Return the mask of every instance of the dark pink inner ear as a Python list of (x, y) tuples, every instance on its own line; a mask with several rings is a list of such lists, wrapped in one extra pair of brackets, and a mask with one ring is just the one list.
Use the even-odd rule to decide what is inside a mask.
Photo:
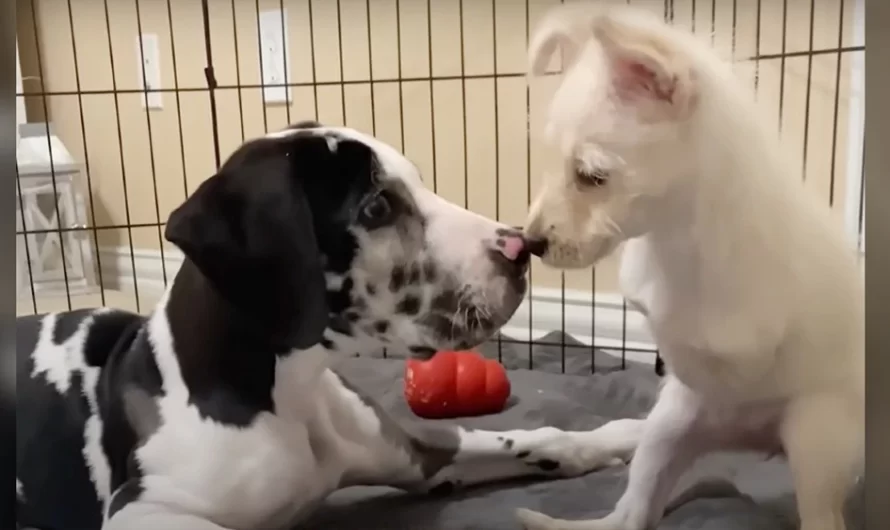
[(623, 58), (614, 61), (615, 81), (619, 95), (625, 98), (629, 98), (642, 96), (651, 99), (672, 103), (675, 89), (675, 79), (671, 78), (668, 79), (640, 61)]

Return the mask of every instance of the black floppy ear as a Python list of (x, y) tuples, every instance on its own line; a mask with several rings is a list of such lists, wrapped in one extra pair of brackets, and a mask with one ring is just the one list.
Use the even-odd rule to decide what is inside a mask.
[(299, 178), (292, 176), (287, 158), (280, 156), (235, 166), (229, 165), (200, 185), (196, 191), (169, 216), (164, 238), (179, 247), (222, 297), (234, 306), (240, 318), (250, 321), (270, 340), (289, 348), (305, 349), (320, 341), (328, 320), (328, 312), (322, 261), (317, 245), (310, 206)]

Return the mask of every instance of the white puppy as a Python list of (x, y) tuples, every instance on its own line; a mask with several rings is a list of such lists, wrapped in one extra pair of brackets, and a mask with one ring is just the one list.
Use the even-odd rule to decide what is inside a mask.
[(529, 45), (533, 73), (540, 73), (557, 50), (564, 52), (564, 75), (549, 108), (547, 134), (564, 156), (564, 170), (548, 178), (533, 204), (527, 224), (528, 235), (549, 241), (543, 263), (560, 268), (590, 267), (625, 243), (620, 276), (625, 296), (646, 316), (669, 371), (657, 403), (648, 417), (631, 466), (628, 488), (613, 512), (598, 520), (568, 522), (521, 509), (520, 518), (527, 529), (641, 530), (657, 526), (679, 477), (704, 453), (722, 450), (749, 450), (784, 453), (790, 460), (802, 530), (844, 530), (843, 508), (848, 489), (859, 469), (864, 441), (864, 298), (857, 261), (827, 209), (806, 191), (742, 83), (713, 51), (690, 35), (639, 9), (582, 3), (556, 8), (546, 15)]

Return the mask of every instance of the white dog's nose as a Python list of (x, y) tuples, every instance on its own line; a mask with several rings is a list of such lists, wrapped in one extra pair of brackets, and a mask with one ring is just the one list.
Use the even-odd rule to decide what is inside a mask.
[(538, 257), (542, 257), (547, 250), (548, 244), (548, 240), (545, 238), (536, 238), (534, 239), (526, 237), (525, 240), (525, 247), (528, 252), (533, 255)]
[(530, 254), (540, 258), (547, 252), (549, 244), (548, 236), (540, 230), (540, 221), (536, 215), (530, 216), (531, 223), (524, 228), (517, 228), (522, 234), (524, 238), (526, 248)]

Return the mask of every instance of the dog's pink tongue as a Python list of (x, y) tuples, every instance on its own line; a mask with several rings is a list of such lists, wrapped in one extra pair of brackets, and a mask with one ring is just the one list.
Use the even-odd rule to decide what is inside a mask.
[(504, 238), (504, 245), (502, 249), (504, 256), (511, 260), (511, 261), (516, 260), (522, 251), (524, 246), (524, 242), (521, 237), (510, 236)]

